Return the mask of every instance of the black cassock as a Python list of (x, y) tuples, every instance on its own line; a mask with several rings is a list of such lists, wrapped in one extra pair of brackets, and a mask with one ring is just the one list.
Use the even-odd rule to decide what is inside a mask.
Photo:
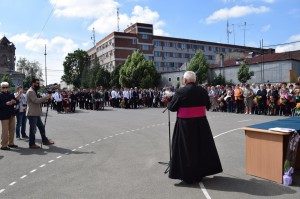
[(199, 182), (202, 178), (202, 177), (219, 173), (223, 171), (219, 157), (208, 121), (205, 115), (205, 111), (208, 98), (208, 94), (206, 90), (200, 86), (195, 85), (193, 82), (177, 90), (171, 101), (168, 105), (168, 109), (171, 111), (177, 111), (177, 118), (173, 133), (172, 146), (172, 156), (170, 166), (169, 178), (176, 179), (180, 179), (188, 183)]

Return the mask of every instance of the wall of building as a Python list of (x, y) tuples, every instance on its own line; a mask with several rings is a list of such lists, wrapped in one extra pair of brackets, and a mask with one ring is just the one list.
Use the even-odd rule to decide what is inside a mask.
[[(281, 61), (269, 62), (263, 64), (255, 64), (249, 65), (250, 71), (254, 71), (254, 76), (247, 82), (250, 83), (265, 83), (269, 82), (271, 83), (286, 82), (290, 82), (290, 70), (294, 69), (298, 75), (299, 77), (300, 73), (300, 61), (296, 61), (286, 60), (285, 61)], [(237, 73), (239, 68), (239, 66), (233, 66), (231, 67), (215, 68), (211, 69), (212, 78), (213, 78), (221, 73), (225, 78), (226, 82), (232, 80), (232, 82), (237, 83), (239, 82), (237, 77)], [(260, 71), (264, 71), (263, 73)]]
[(161, 88), (166, 87), (172, 87), (172, 86), (176, 88), (176, 87), (179, 81), (181, 87), (182, 85), (183, 87), (182, 80), (183, 76), (185, 71), (176, 71), (178, 72), (162, 73), (161, 76), (161, 81), (160, 86)]

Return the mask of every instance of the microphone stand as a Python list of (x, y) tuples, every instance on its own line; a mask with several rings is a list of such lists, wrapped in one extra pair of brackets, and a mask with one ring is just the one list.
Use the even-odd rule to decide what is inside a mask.
[(169, 163), (163, 162), (158, 162), (158, 163), (163, 165), (167, 165), (167, 167), (164, 173), (167, 174), (169, 172), (170, 168), (170, 164), (172, 156), (171, 150), (172, 152), (171, 139), (171, 126), (170, 122), (171, 124), (170, 119), (170, 110), (167, 109), (169, 108), (168, 107), (161, 113), (165, 113), (165, 111), (168, 110), (168, 124), (169, 134), (169, 152), (170, 158)]

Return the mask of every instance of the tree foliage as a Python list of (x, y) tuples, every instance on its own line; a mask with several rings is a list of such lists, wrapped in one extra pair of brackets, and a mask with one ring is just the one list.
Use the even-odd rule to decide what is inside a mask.
[(20, 57), (18, 61), (17, 62), (17, 71), (22, 73), (25, 74), (25, 78), (28, 77), (33, 78), (31, 77), (35, 77), (41, 80), (42, 80), (43, 73), (42, 71), (41, 64), (37, 61), (30, 61), (25, 58)]
[(202, 51), (197, 51), (195, 55), (191, 60), (188, 66), (188, 70), (193, 71), (195, 72), (197, 80), (197, 83), (201, 84), (208, 80), (208, 74), (209, 64), (205, 58), (205, 57)]
[(111, 87), (110, 86), (110, 76), (111, 76), (110, 72), (102, 67), (100, 67), (96, 75), (96, 77), (95, 81), (96, 87), (103, 86), (105, 88)]
[(123, 67), (121, 68), (120, 72), (120, 76), (119, 80), (122, 87), (132, 87), (149, 88), (158, 86), (160, 79), (160, 75), (157, 71), (155, 66), (153, 62), (151, 61), (146, 60), (143, 54), (138, 50), (133, 53), (133, 54), (128, 56)]
[(215, 77), (213, 81), (213, 85), (226, 85), (225, 77), (222, 76), (220, 72), (219, 75)]
[(241, 64), (237, 73), (238, 79), (241, 83), (245, 83), (253, 76), (253, 72), (250, 72), (249, 68), (244, 60)]
[[(63, 61), (64, 71), (64, 75), (62, 76), (62, 80), (69, 84), (73, 84), (75, 87), (79, 87), (82, 85), (90, 84), (88, 83), (89, 79), (85, 77), (89, 75), (83, 75), (84, 72), (88, 74), (88, 66), (89, 58), (88, 54), (84, 51), (79, 49), (72, 52), (74, 53), (69, 53), (66, 57), (64, 63)], [(82, 80), (87, 82), (81, 82)]]
[(110, 85), (111, 87), (115, 87), (120, 88), (121, 86), (119, 81), (120, 77), (120, 71), (122, 67), (122, 65), (120, 64), (118, 65), (117, 65), (111, 73), (110, 78)]

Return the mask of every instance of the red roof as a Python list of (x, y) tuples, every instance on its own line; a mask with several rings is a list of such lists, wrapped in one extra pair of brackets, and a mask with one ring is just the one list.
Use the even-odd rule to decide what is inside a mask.
[[(258, 55), (252, 58), (245, 58), (247, 64), (251, 65), (252, 64), (257, 64), (262, 63), (279, 61), (288, 60), (299, 60), (300, 62), (300, 50), (296, 51), (294, 51), (279, 53), (275, 53), (262, 55)], [(244, 61), (242, 60), (236, 61), (238, 60), (226, 60), (224, 63), (224, 67), (236, 66), (240, 65), (239, 61), (240, 61)], [(220, 64), (213, 64), (212, 63), (211, 68), (215, 68), (220, 67)]]

